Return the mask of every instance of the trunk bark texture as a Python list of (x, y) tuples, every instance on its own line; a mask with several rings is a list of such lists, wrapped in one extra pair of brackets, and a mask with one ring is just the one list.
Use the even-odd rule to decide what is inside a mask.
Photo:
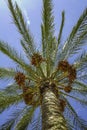
[(66, 122), (62, 114), (61, 109), (60, 103), (59, 103), (60, 101), (53, 91), (50, 89), (45, 89), (44, 93), (43, 91), (42, 103), (42, 107), (41, 105), (42, 109), (42, 130), (68, 130), (67, 125), (66, 127)]

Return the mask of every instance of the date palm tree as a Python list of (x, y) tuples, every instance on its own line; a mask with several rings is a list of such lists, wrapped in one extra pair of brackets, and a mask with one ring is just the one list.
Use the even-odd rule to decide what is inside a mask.
[[(17, 105), (23, 102), (26, 104), (21, 107), (17, 107), (13, 113), (4, 124), (0, 126), (0, 130), (9, 130), (14, 128), (16, 130), (23, 130), (27, 129), (29, 124), (31, 123), (31, 127), (28, 129), (35, 130), (75, 130), (87, 130), (87, 122), (80, 118), (72, 104), (72, 99), (81, 104), (85, 106), (87, 105), (87, 98), (85, 97), (87, 94), (87, 84), (86, 86), (87, 78), (87, 52), (84, 52), (82, 48), (86, 45), (87, 41), (87, 9), (85, 9), (77, 23), (73, 28), (70, 34), (64, 43), (62, 43), (62, 33), (64, 25), (65, 17), (65, 11), (62, 12), (62, 19), (58, 37), (54, 36), (54, 24), (53, 7), (52, 0), (43, 0), (42, 18), (41, 31), (41, 44), (42, 50), (37, 50), (35, 42), (33, 37), (31, 34), (30, 30), (27, 26), (27, 24), (24, 19), (22, 12), (17, 3), (13, 4), (11, 0), (8, 0), (8, 6), (12, 15), (13, 20), (18, 30), (21, 35), (20, 43), (23, 48), (25, 55), (20, 54), (6, 42), (0, 41), (0, 51), (6, 55), (16, 63), (16, 68), (0, 68), (0, 79), (12, 79), (13, 83), (14, 84), (10, 85), (3, 89), (0, 89), (0, 112), (3, 112), (7, 108), (11, 107), (13, 104)], [(73, 59), (73, 63), (71, 65), (71, 59)], [(36, 113), (37, 118), (34, 118)], [(26, 62), (26, 58), (28, 59)]]

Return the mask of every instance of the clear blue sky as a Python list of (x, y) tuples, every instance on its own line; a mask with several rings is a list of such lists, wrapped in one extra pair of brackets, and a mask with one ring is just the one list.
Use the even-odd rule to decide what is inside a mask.
[[(53, 0), (54, 4), (54, 8), (55, 24), (55, 34), (57, 35), (58, 33), (61, 21), (61, 13), (64, 9), (65, 11), (65, 17), (66, 17), (64, 30), (63, 35), (63, 39), (65, 40), (72, 29), (72, 28), (76, 23), (78, 19), (82, 13), (83, 11), (87, 6), (87, 0)], [(0, 40), (2, 40), (6, 41), (12, 46), (13, 46), (20, 51), (21, 51), (21, 48), (19, 42), (20, 35), (18, 34), (17, 30), (14, 25), (12, 21), (12, 19), (8, 8), (6, 2), (6, 0), (0, 0)], [(29, 26), (33, 35), (35, 36), (35, 40), (36, 40), (38, 44), (38, 48), (40, 45), (40, 32), (41, 18), (41, 14), (42, 0), (15, 0), (19, 2), (18, 3), (23, 11), (24, 15), (25, 15), (26, 21), (30, 21), (30, 25)], [(2, 54), (0, 52), (0, 67), (3, 66), (11, 66), (12, 64), (12, 62)], [(76, 108), (82, 117), (86, 118), (84, 113), (80, 109)], [(75, 105), (76, 107), (76, 104)]]

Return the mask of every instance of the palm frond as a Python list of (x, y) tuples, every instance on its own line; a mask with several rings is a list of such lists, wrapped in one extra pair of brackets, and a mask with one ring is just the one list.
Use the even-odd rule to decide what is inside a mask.
[(80, 70), (82, 71), (78, 71), (77, 74), (77, 78), (79, 81), (83, 80), (83, 81), (87, 79), (87, 70), (86, 72), (87, 68), (83, 67), (85, 68)]
[(76, 86), (80, 88), (85, 89), (87, 88), (87, 85), (86, 85), (82, 82), (78, 80), (75, 80), (73, 84), (73, 87)]
[(15, 9), (14, 11), (14, 6), (12, 2), (12, 0), (8, 0), (8, 4), (9, 10), (10, 10), (13, 17), (14, 22), (16, 26), (17, 26), (20, 33), (22, 34), (23, 33), (18, 20), (16, 14)]
[(87, 66), (87, 53), (86, 52), (82, 52), (81, 55), (79, 55), (76, 59), (74, 63), (75, 68), (78, 69), (79, 72), (79, 69), (84, 68)]
[(22, 59), (23, 56), (20, 57), (14, 48), (10, 47), (10, 45), (9, 44), (2, 41), (0, 41), (0, 51), (4, 53), (6, 55), (11, 59), (20, 65), (24, 64), (23, 63), (23, 57)]
[(64, 25), (65, 19), (65, 12), (63, 10), (62, 15), (62, 19), (60, 28), (57, 41), (56, 43), (57, 44), (53, 46), (55, 46), (54, 51), (54, 55), (53, 53), (54, 57), (54, 61), (56, 64), (58, 54), (60, 53), (60, 48), (62, 35)]
[(19, 103), (19, 101), (23, 98), (21, 96), (16, 93), (18, 92), (14, 93), (9, 93), (9, 95), (7, 91), (0, 91), (0, 112), (4, 111), (5, 109), (14, 104)]
[(64, 25), (65, 19), (65, 12), (63, 10), (62, 15), (62, 20), (59, 33), (58, 38), (58, 46), (60, 44), (61, 40), (62, 33)]
[(5, 79), (9, 78), (13, 78), (15, 76), (16, 72), (13, 68), (0, 68), (0, 79), (2, 79), (7, 78)]
[(26, 73), (27, 71), (32, 79), (33, 79), (37, 78), (36, 73), (32, 68), (30, 65), (26, 64), (23, 58), (23, 56), (20, 57), (14, 48), (10, 47), (8, 44), (1, 41), (0, 42), (0, 51), (1, 51), (11, 59), (15, 62), (23, 68), (21, 69), (25, 69), (26, 71)]
[(72, 92), (75, 96), (75, 94), (78, 95), (79, 94), (85, 96), (87, 95), (87, 87), (83, 89), (81, 88), (77, 88), (77, 86), (73, 88), (72, 87)]
[(45, 46), (49, 48), (47, 48), (47, 50), (51, 49), (48, 47), (51, 46), (53, 45), (49, 45), (53, 43), (49, 43), (50, 41), (50, 37), (52, 41), (52, 36), (54, 36), (54, 18), (52, 14), (53, 13), (53, 9), (52, 0), (47, 0), (49, 1), (43, 0), (43, 13), (42, 14), (43, 24), (42, 24), (44, 28), (45, 34), (46, 45), (47, 44), (49, 44)]
[(5, 95), (13, 95), (18, 94), (19, 88), (19, 86), (15, 83), (11, 82), (13, 83), (10, 85), (8, 85), (4, 88), (0, 89), (0, 92), (5, 93), (7, 94)]
[(30, 57), (33, 52), (34, 54), (35, 48), (34, 41), (29, 29), (27, 26), (27, 24), (24, 20), (24, 18), (20, 8), (18, 6), (16, 2), (14, 7), (14, 4), (13, 6), (12, 0), (8, 0), (8, 6), (12, 15), (14, 22), (18, 29), (18, 30), (22, 36), (24, 41), (26, 42), (24, 42), (25, 46), (27, 46), (29, 50), (29, 55)]
[(45, 31), (44, 26), (45, 25), (41, 24), (41, 30), (42, 42), (42, 51), (43, 57), (46, 57), (46, 46), (45, 35)]
[(71, 121), (70, 120), (69, 118), (68, 120), (68, 116), (67, 118), (65, 112), (64, 115), (65, 113), (64, 117), (65, 117), (68, 130), (75, 130), (73, 125)]
[(39, 111), (38, 117), (32, 121), (32, 127), (31, 125), (32, 128), (30, 129), (35, 130), (42, 130), (42, 125), (41, 127), (42, 122), (41, 124), (42, 119), (41, 115), (41, 111)]
[(26, 44), (24, 40), (21, 40), (20, 44), (21, 42), (21, 46), (22, 46), (26, 56), (27, 56), (28, 59), (32, 59), (29, 57), (31, 57), (31, 53), (29, 48)]
[(83, 95), (81, 96), (86, 96), (87, 94), (87, 85), (86, 85), (82, 82), (78, 80), (77, 80), (73, 83), (72, 87), (72, 91), (75, 95), (75, 93), (78, 94)]
[(87, 29), (87, 23), (86, 25), (87, 21), (87, 8), (83, 13), (79, 19), (77, 23), (72, 30), (72, 31), (69, 37), (66, 41), (63, 47), (61, 52), (62, 56), (61, 58), (63, 58), (60, 60), (66, 59), (72, 55), (78, 52), (79, 52), (80, 48), (81, 50), (83, 45), (84, 46), (86, 42), (87, 38), (87, 32), (86, 27)]
[(43, 11), (42, 16), (43, 22), (41, 26), (42, 32), (42, 44), (43, 56), (44, 54), (46, 59), (47, 57), (47, 75), (50, 75), (50, 67), (49, 62), (51, 64), (52, 61), (51, 60), (52, 53), (54, 50), (54, 18), (52, 14), (53, 13), (53, 9), (52, 6), (53, 8), (52, 1), (53, 0), (50, 0), (46, 1), (48, 0), (43, 0)]
[(26, 110), (26, 107), (22, 108), (24, 107), (20, 108), (22, 107), (18, 108), (16, 108), (16, 110), (11, 114), (10, 114), (9, 118), (7, 118), (5, 123), (1, 125), (0, 126), (0, 130), (4, 129), (2, 130), (6, 129), (4, 130), (8, 130), (12, 129), (16, 121), (16, 119), (17, 121), (19, 117), (23, 112), (25, 108)]
[(79, 103), (84, 106), (87, 106), (87, 100), (85, 99), (81, 99), (78, 97), (76, 97), (72, 95), (68, 94), (64, 92), (60, 92), (65, 98), (66, 96), (73, 99)]
[[(65, 98), (66, 102), (66, 108), (64, 114), (67, 120), (67, 117), (69, 119), (69, 123), (73, 125), (71, 126), (75, 126), (74, 127), (73, 129), (78, 130), (78, 129), (85, 130), (87, 127), (87, 122), (80, 118), (74, 109), (70, 104), (68, 100), (66, 99)], [(72, 121), (71, 119), (72, 117)]]
[(15, 130), (19, 130), (26, 129), (27, 128), (29, 123), (31, 122), (33, 114), (34, 114), (35, 108), (31, 107), (32, 108), (27, 108), (26, 110), (21, 117), (21, 118), (17, 123), (15, 127)]
[(35, 52), (35, 49), (34, 40), (30, 32), (29, 27), (28, 29), (26, 22), (25, 24), (24, 18), (20, 9), (17, 4), (16, 2), (16, 9), (14, 9), (18, 12), (16, 12), (18, 17), (19, 23), (20, 21), (20, 26), (21, 26), (23, 31), (23, 35), (21, 36), (23, 36), (23, 40), (26, 41), (24, 43), (26, 47), (28, 47), (30, 53), (29, 54), (30, 58), (31, 56), (31, 54)]

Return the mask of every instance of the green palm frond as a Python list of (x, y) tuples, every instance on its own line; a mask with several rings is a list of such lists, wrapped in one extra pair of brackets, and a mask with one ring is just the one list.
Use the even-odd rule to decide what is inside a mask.
[(15, 76), (16, 72), (13, 68), (0, 68), (0, 79), (2, 79), (7, 78), (5, 79), (9, 78), (7, 79), (12, 78)]
[(87, 73), (79, 76), (78, 75), (78, 80), (81, 81), (85, 82), (87, 78)]
[(41, 111), (39, 111), (38, 117), (32, 121), (33, 126), (32, 124), (32, 130), (42, 130), (41, 121)]
[(67, 118), (65, 113), (64, 112), (65, 116), (64, 114), (66, 121), (68, 130), (74, 130), (74, 125), (73, 127), (72, 121), (71, 123), (69, 118), (68, 120), (68, 116)]
[[(63, 10), (62, 15), (62, 20), (59, 33), (58, 38), (58, 45), (60, 44), (61, 40), (62, 33), (64, 25), (65, 19), (65, 12)], [(57, 47), (58, 47), (59, 46), (57, 46)]]
[(32, 36), (28, 27), (27, 28), (27, 24), (24, 20), (23, 14), (22, 14), (21, 10), (17, 4), (16, 2), (14, 7), (14, 4), (13, 6), (12, 0), (8, 0), (8, 6), (11, 12), (14, 22), (18, 29), (18, 30), (22, 36), (24, 41), (25, 46), (28, 47), (29, 51), (29, 56), (31, 56), (31, 54), (35, 52), (35, 49), (34, 40)]
[(79, 70), (80, 69), (81, 71), (81, 68), (85, 68), (87, 65), (87, 53), (86, 52), (82, 52), (81, 55), (79, 55), (76, 59), (74, 63), (75, 68)]
[(19, 116), (23, 113), (24, 109), (26, 109), (26, 107), (22, 108), (21, 107), (19, 108), (15, 108), (17, 109), (13, 112), (12, 113), (11, 115), (10, 113), (10, 117), (6, 119), (6, 122), (4, 124), (0, 125), (0, 130), (4, 129), (3, 130), (5, 129), (8, 130), (12, 129), (15, 123)]
[(42, 49), (43, 57), (46, 57), (46, 47), (45, 34), (45, 30), (43, 24), (41, 24), (41, 30), (42, 42)]
[(87, 87), (87, 85), (84, 83), (78, 80), (75, 80), (73, 84), (73, 87), (76, 86), (78, 87), (76, 88), (80, 87), (78, 88), (86, 89)]
[(16, 26), (17, 26), (20, 33), (22, 34), (23, 33), (20, 25), (16, 15), (15, 13), (16, 13), (13, 5), (12, 0), (8, 0), (8, 4), (9, 10), (10, 10), (13, 17), (14, 22)]
[(31, 80), (38, 82), (38, 80), (40, 80), (39, 76), (38, 76), (36, 71), (32, 68), (33, 67), (27, 64), (25, 64), (21, 67), (26, 71), (26, 75), (28, 75), (28, 78)]
[(70, 94), (68, 94), (64, 92), (60, 92), (65, 98), (66, 96), (73, 99), (79, 103), (84, 106), (87, 106), (87, 100), (85, 99), (80, 99), (80, 97), (76, 97)]
[(81, 94), (84, 96), (86, 96), (87, 94), (87, 87), (83, 89), (84, 88), (77, 88), (77, 86), (74, 88), (72, 88), (72, 93), (75, 94), (76, 92), (76, 95)]
[(57, 59), (56, 59), (59, 52), (59, 45), (61, 45), (61, 41), (63, 29), (65, 20), (65, 12), (63, 10), (62, 15), (62, 19), (60, 28), (57, 41), (56, 43), (57, 44), (53, 46), (55, 46), (54, 51), (54, 55), (53, 53), (54, 57), (54, 61), (55, 63)]
[(69, 37), (65, 43), (62, 49), (61, 54), (62, 54), (61, 59), (63, 59), (61, 60), (66, 59), (72, 55), (76, 53), (81, 50), (83, 45), (84, 46), (86, 42), (87, 38), (87, 32), (86, 27), (87, 29), (87, 23), (86, 25), (87, 21), (87, 8), (83, 13), (79, 19), (77, 23), (72, 30), (72, 31)]
[[(87, 122), (80, 118), (74, 109), (70, 104), (68, 100), (66, 99), (65, 98), (66, 102), (66, 109), (64, 113), (67, 120), (67, 117), (69, 119), (69, 123), (73, 125), (71, 126), (73, 126), (75, 130), (82, 129), (80, 130), (85, 130), (87, 127)], [(72, 117), (72, 121), (71, 119)]]
[(8, 87), (7, 85), (5, 88), (0, 89), (0, 91), (4, 92), (5, 93), (7, 94), (5, 95), (13, 94), (17, 94), (17, 92), (19, 88), (17, 84), (12, 82), (13, 83), (9, 85), (8, 83)]
[(13, 93), (15, 92), (11, 93), (9, 93), (9, 95), (7, 91), (0, 91), (0, 112), (4, 111), (5, 109), (12, 105), (20, 102), (22, 98), (17, 92)]
[(24, 40), (21, 40), (21, 46), (22, 46), (25, 53), (28, 59), (32, 59), (30, 57), (31, 55), (30, 51), (26, 44)]
[(55, 40), (54, 35), (54, 18), (52, 14), (53, 13), (53, 9), (52, 6), (53, 8), (52, 1), (53, 0), (50, 0), (46, 1), (48, 0), (43, 0), (43, 8), (42, 19), (43, 21), (41, 22), (43, 22), (41, 26), (42, 32), (42, 46), (43, 54), (47, 60), (47, 74), (49, 77), (50, 73), (50, 67), (52, 63), (50, 62), (52, 62), (51, 59), (52, 54), (54, 50), (54, 38)]
[(47, 0), (49, 1), (43, 0), (43, 11), (42, 16), (43, 22), (42, 20), (43, 24), (42, 24), (44, 28), (44, 33), (45, 37), (44, 37), (46, 41), (46, 48), (48, 52), (49, 50), (52, 45), (50, 44), (53, 44), (49, 42), (52, 40), (52, 39), (54, 35), (54, 18), (52, 14), (53, 12), (52, 0)]
[(86, 96), (87, 94), (87, 85), (86, 85), (82, 82), (77, 80), (73, 83), (72, 87), (72, 91), (74, 95), (75, 93), (78, 94), (83, 95), (81, 96)]
[(32, 53), (36, 52), (35, 51), (34, 39), (33, 38), (28, 27), (27, 28), (27, 24), (25, 22), (21, 11), (16, 2), (16, 9), (15, 9), (17, 14), (16, 14), (18, 17), (21, 28), (22, 26), (23, 34), (23, 38), (25, 46), (29, 49), (29, 53), (28, 53), (31, 58)]
[(10, 45), (9, 44), (2, 41), (0, 41), (0, 51), (4, 53), (6, 55), (11, 59), (20, 65), (22, 65), (24, 61), (23, 58), (23, 56), (20, 57), (14, 48), (10, 47)]
[(34, 79), (36, 78), (37, 80), (37, 76), (35, 75), (36, 73), (32, 68), (31, 66), (26, 64), (23, 58), (23, 56), (20, 57), (14, 48), (10, 47), (8, 44), (1, 41), (0, 42), (0, 51), (2, 52), (15, 62), (21, 66), (22, 68), (26, 70), (26, 72), (28, 72), (31, 78)]
[(27, 108), (22, 115), (21, 118), (17, 123), (15, 127), (15, 130), (22, 130), (23, 128), (23, 130), (27, 128), (29, 123), (31, 123), (32, 117), (34, 113), (35, 109), (36, 108), (31, 107), (29, 108)]

